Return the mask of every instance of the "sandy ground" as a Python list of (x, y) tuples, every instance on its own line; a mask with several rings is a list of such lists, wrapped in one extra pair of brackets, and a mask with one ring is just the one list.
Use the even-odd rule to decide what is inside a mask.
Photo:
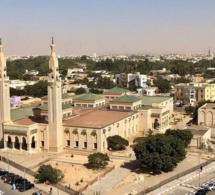
[[(104, 169), (94, 170), (86, 168), (83, 164), (87, 163), (87, 156), (76, 155), (76, 153), (73, 158), (72, 156), (68, 154), (64, 154), (59, 156), (54, 160), (52, 160), (44, 164), (49, 164), (53, 167), (59, 169), (63, 172), (64, 176), (64, 177), (60, 183), (61, 184), (68, 187), (71, 187), (72, 189), (79, 190), (85, 186), (91, 181), (96, 178), (100, 177), (100, 175), (106, 172), (110, 167), (115, 166), (117, 166), (116, 167), (121, 165), (123, 161), (121, 160), (116, 160), (110, 161), (108, 166)], [(39, 167), (35, 167), (32, 171), (37, 171)], [(78, 184), (78, 185), (75, 184), (79, 183)]]

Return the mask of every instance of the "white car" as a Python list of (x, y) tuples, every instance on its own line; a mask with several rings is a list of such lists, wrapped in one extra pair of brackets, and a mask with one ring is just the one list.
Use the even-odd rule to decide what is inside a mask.
[(209, 183), (206, 188), (211, 191), (212, 190), (214, 190), (215, 188), (215, 184), (213, 183)]
[(5, 192), (0, 190), (0, 195), (6, 195), (6, 193)]

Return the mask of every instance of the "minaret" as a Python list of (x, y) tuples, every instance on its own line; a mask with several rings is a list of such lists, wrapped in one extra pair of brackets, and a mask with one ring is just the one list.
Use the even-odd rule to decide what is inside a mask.
[(59, 77), (59, 73), (58, 60), (55, 51), (54, 52), (55, 46), (54, 41), (52, 36), (51, 51), (51, 55), (49, 61), (49, 72), (48, 77), (49, 75), (48, 84), (48, 107), (49, 135), (49, 150), (51, 151), (55, 151), (57, 152), (62, 150), (63, 148), (63, 141), (62, 120), (62, 106), (61, 85), (61, 78)]
[(3, 46), (0, 38), (0, 139), (1, 147), (3, 144), (3, 127), (4, 123), (9, 121), (11, 120), (10, 109), (10, 95), (9, 90), (10, 92), (9, 82), (9, 78), (7, 75), (6, 62), (3, 51)]
[(210, 48), (209, 46), (208, 57), (212, 56), (211, 55)]

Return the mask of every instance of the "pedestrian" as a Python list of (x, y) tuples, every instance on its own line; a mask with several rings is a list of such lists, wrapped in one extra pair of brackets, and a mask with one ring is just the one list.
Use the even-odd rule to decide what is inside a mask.
[(52, 194), (52, 187), (50, 187), (50, 194)]

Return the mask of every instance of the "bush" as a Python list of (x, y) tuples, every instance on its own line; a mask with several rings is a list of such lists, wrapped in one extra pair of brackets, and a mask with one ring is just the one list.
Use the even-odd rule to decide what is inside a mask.
[(125, 139), (118, 135), (113, 135), (115, 136), (111, 136), (107, 138), (108, 145), (108, 149), (115, 150), (124, 150), (129, 144), (128, 140)]
[(99, 153), (90, 154), (88, 157), (88, 164), (85, 165), (89, 168), (97, 169), (106, 167), (108, 164), (109, 159), (108, 155), (98, 152)]
[(44, 182), (48, 180), (52, 183), (58, 183), (64, 176), (64, 175), (61, 170), (54, 168), (50, 165), (41, 165), (38, 170), (36, 176), (35, 174), (35, 178), (39, 180), (40, 182)]

